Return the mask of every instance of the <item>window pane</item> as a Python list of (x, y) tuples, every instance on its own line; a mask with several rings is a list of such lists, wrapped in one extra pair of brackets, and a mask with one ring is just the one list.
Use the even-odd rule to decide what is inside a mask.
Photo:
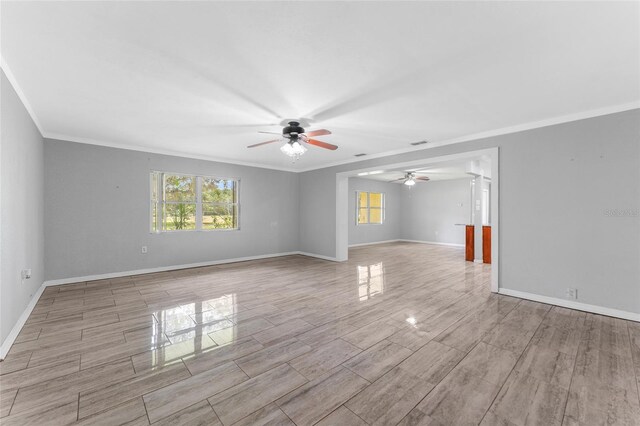
[(358, 223), (361, 224), (367, 224), (368, 222), (368, 209), (366, 208), (360, 208), (359, 210), (358, 219)]
[(196, 188), (195, 190), (196, 180), (194, 176), (170, 175), (165, 174), (164, 183), (165, 201), (170, 202), (178, 202), (182, 201), (189, 202), (195, 202), (196, 195)]
[(151, 225), (151, 229), (153, 233), (158, 231), (157, 226), (157, 213), (158, 215), (157, 207), (157, 203), (153, 202), (152, 203)]
[(369, 207), (382, 208), (382, 194), (380, 193), (375, 193), (371, 192), (369, 196)]
[(203, 220), (202, 229), (233, 229), (237, 228), (237, 205), (231, 204), (226, 204), (222, 205), (218, 204), (203, 204), (202, 208)]
[(362, 208), (366, 207), (368, 206), (368, 202), (367, 198), (368, 193), (364, 192), (360, 192), (359, 195), (359, 207)]
[(202, 177), (202, 201), (205, 202), (230, 203), (236, 202), (235, 195), (236, 188), (235, 181), (231, 180), (224, 180), (207, 177)]
[(382, 222), (382, 211), (381, 209), (371, 208), (370, 211), (370, 223), (379, 224), (383, 223)]
[(180, 203), (168, 203), (164, 205), (164, 230), (193, 230), (196, 226), (195, 218), (196, 206), (195, 204)]
[(157, 200), (158, 194), (157, 195), (158, 189), (158, 180), (159, 174), (156, 172), (152, 172), (151, 175), (151, 200), (153, 201)]

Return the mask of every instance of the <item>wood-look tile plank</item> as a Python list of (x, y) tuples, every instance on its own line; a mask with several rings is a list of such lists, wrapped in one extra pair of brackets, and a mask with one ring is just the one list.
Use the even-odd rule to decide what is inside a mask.
[(220, 393), (208, 399), (223, 425), (230, 425), (265, 406), (307, 382), (305, 378), (286, 363)]
[(309, 352), (290, 361), (289, 364), (308, 379), (312, 380), (326, 373), (361, 352), (359, 348), (341, 339), (337, 339), (313, 350), (309, 347)]
[(213, 369), (184, 379), (144, 395), (144, 401), (149, 418), (152, 423), (173, 413), (179, 411), (233, 386), (243, 382), (249, 378), (233, 361)]
[(519, 372), (545, 382), (568, 390), (570, 385), (572, 375), (575, 362), (575, 358), (565, 353), (544, 347), (534, 345), (530, 345), (519, 360), (515, 367), (515, 371)]
[(338, 367), (299, 388), (276, 401), (282, 410), (299, 426), (311, 425), (317, 422), (329, 414), (369, 384), (368, 382), (352, 372), (342, 367)]
[(97, 325), (86, 328), (83, 329), (83, 338), (90, 338), (107, 335), (114, 333), (121, 333), (128, 331), (155, 326), (158, 323), (152, 315), (139, 317), (126, 320), (120, 320), (118, 314), (114, 314), (118, 319), (114, 322), (110, 322), (105, 324)]
[(343, 426), (347, 425), (352, 426), (365, 426), (368, 424), (344, 406), (340, 406), (340, 407), (324, 418), (319, 422), (315, 424), (318, 426)]
[(611, 352), (606, 352), (596, 349), (590, 345), (582, 344), (578, 353), (573, 374), (573, 381), (580, 384), (589, 382), (618, 388), (627, 390), (637, 395), (638, 390), (634, 375), (633, 363), (630, 355), (621, 355)]
[(585, 329), (582, 335), (582, 340), (587, 346), (587, 348), (594, 348), (604, 352), (609, 352), (623, 356), (629, 356), (631, 350), (628, 330), (627, 325), (627, 321), (620, 319), (598, 315), (588, 314), (585, 320)]
[(3, 390), (15, 389), (29, 386), (67, 375), (79, 371), (80, 363), (79, 356), (73, 356), (66, 360), (62, 360), (54, 363), (42, 365), (37, 367), (29, 368), (11, 373), (2, 376), (1, 383)]
[(521, 354), (534, 336), (536, 330), (529, 330), (520, 328), (517, 324), (511, 325), (511, 323), (502, 323), (497, 325), (488, 333), (484, 337), (482, 341), (488, 344), (507, 350), (511, 351), (517, 354)]
[(527, 424), (554, 425), (562, 425), (563, 416), (568, 390), (548, 383), (531, 376), (517, 372), (513, 372), (504, 385), (495, 400), (490, 410), (493, 414), (514, 424), (523, 425)]
[(124, 358), (128, 358), (134, 355), (159, 348), (170, 344), (170, 342), (164, 335), (160, 334), (151, 338), (143, 338), (136, 340), (132, 340), (120, 343), (116, 343), (107, 348), (103, 346), (90, 350), (86, 351), (81, 354), (81, 368), (84, 369), (115, 361)]
[(240, 358), (235, 361), (240, 368), (250, 377), (254, 377), (277, 366), (300, 356), (310, 351), (311, 347), (295, 339), (290, 339), (265, 348)]
[(597, 382), (590, 382), (578, 379), (572, 382), (565, 411), (565, 420), (581, 425), (601, 424), (606, 425), (612, 424), (629, 425), (637, 425), (640, 418), (640, 405), (637, 398), (637, 393)]
[(44, 406), (40, 406), (33, 410), (28, 411), (2, 418), (1, 422), (3, 426), (46, 425), (66, 425), (75, 422), (77, 418), (78, 406), (78, 399), (77, 395), (73, 395), (62, 398), (57, 398)]
[(392, 368), (397, 365), (412, 354), (410, 350), (387, 340), (383, 340), (365, 351), (347, 361), (343, 365), (360, 376), (371, 382), (376, 380)]
[(275, 403), (271, 403), (237, 422), (232, 426), (296, 426)]
[(102, 349), (107, 351), (113, 348), (114, 346), (126, 342), (123, 334), (113, 334), (106, 336), (100, 336), (96, 338), (70, 341), (34, 350), (30, 359), (28, 369), (38, 366), (54, 362), (61, 359), (67, 359), (75, 356), (77, 357), (87, 352), (96, 351)]
[(291, 321), (262, 331), (253, 335), (253, 337), (259, 342), (263, 344), (274, 344), (282, 341), (287, 340), (312, 328), (312, 325), (300, 319), (296, 319)]
[(396, 424), (414, 408), (436, 385), (419, 376), (399, 367), (395, 367), (383, 376), (345, 403), (346, 407), (370, 424)]
[(49, 399), (63, 395), (76, 395), (82, 392), (87, 392), (98, 389), (111, 384), (121, 382), (133, 376), (134, 372), (130, 358), (86, 370), (82, 370), (45, 381), (41, 381), (30, 386), (21, 387), (12, 409), (12, 413), (17, 413), (30, 410), (37, 406), (42, 405)]
[(8, 416), (13, 404), (18, 391), (18, 389), (0, 389), (0, 418)]
[(88, 392), (80, 392), (78, 415), (80, 419), (116, 406), (133, 398), (140, 396), (189, 377), (191, 376), (184, 365), (179, 364), (167, 367), (159, 370), (143, 372), (135, 375), (130, 379)]
[(221, 346), (215, 347), (209, 350), (190, 356), (183, 357), (184, 363), (192, 374), (197, 374), (205, 371), (232, 360), (234, 360), (262, 349), (264, 346), (251, 337), (246, 339), (240, 340), (233, 343)]
[(297, 336), (297, 339), (314, 348), (321, 346), (356, 330), (356, 328), (343, 321), (337, 320), (339, 321), (330, 322), (314, 328)]
[(420, 416), (425, 415), (433, 421), (443, 424), (478, 424), (491, 404), (500, 389), (500, 385), (494, 384), (482, 379), (465, 368), (455, 368), (413, 409), (419, 411)]
[(370, 424), (396, 424), (446, 376), (466, 354), (437, 342), (432, 341), (413, 354), (354, 397), (345, 404), (348, 408)]
[(110, 424), (111, 425), (125, 425), (129, 426), (148, 425), (149, 422), (142, 398), (138, 397), (115, 407), (97, 414), (83, 419), (73, 424), (77, 426), (97, 426)]
[(239, 323), (235, 323), (230, 327), (208, 333), (208, 334), (218, 345), (222, 345), (233, 342), (240, 339), (245, 338), (264, 330), (273, 327), (273, 324), (266, 320), (260, 317), (256, 317)]
[[(474, 374), (485, 380), (495, 384), (502, 385), (505, 381), (518, 361), (518, 355), (508, 350), (503, 349), (490, 345), (480, 341), (459, 364), (459, 368), (467, 369)], [(521, 368), (525, 369), (532, 363), (526, 361)]]
[(27, 368), (29, 362), (32, 354), (32, 352), (24, 352), (18, 355), (8, 354), (4, 360), (0, 361), (0, 376), (6, 374)]
[(383, 320), (379, 320), (364, 326), (350, 333), (343, 336), (342, 339), (364, 350), (369, 348), (377, 343), (394, 334), (399, 330), (396, 326), (389, 324)]
[(221, 426), (220, 422), (207, 400), (201, 402), (181, 410), (169, 416), (154, 423), (155, 426)]
[(76, 342), (81, 340), (82, 336), (81, 330), (74, 331), (48, 336), (43, 336), (37, 339), (13, 344), (9, 352), (9, 355), (14, 355), (23, 354), (28, 352), (41, 351), (49, 351), (47, 350), (58, 348), (65, 343), (72, 342)]
[(151, 350), (136, 354), (131, 357), (135, 371), (140, 372), (146, 370), (161, 368), (173, 364), (180, 363), (184, 359), (190, 358), (218, 347), (215, 342), (206, 335), (193, 339), (184, 341), (174, 344), (168, 344)]

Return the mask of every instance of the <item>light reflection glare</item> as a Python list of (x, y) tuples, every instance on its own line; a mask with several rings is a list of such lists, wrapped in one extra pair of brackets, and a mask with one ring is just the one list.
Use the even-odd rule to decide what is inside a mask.
[(407, 322), (411, 325), (415, 327), (417, 323), (417, 321), (415, 317), (410, 317), (406, 319), (406, 323)]
[(360, 301), (366, 301), (377, 295), (384, 293), (384, 271), (383, 264), (381, 261), (380, 263), (363, 266), (358, 266), (358, 295)]
[(229, 342), (236, 340), (237, 326), (230, 318), (234, 317), (238, 312), (236, 300), (236, 294), (228, 294), (223, 296), (207, 300), (182, 305), (154, 312), (152, 316), (152, 323), (150, 341), (151, 351), (146, 353), (150, 356), (139, 362), (145, 363), (147, 368), (156, 368), (177, 362), (182, 358), (189, 357), (201, 352), (213, 349), (222, 343), (216, 343), (208, 334), (225, 329)]

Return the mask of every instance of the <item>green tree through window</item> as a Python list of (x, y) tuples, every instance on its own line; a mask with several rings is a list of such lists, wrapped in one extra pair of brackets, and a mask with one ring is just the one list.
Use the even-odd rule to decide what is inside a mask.
[(225, 179), (203, 176), (183, 175), (158, 172), (151, 172), (151, 228), (153, 232), (192, 230), (238, 229), (238, 181), (233, 179)]

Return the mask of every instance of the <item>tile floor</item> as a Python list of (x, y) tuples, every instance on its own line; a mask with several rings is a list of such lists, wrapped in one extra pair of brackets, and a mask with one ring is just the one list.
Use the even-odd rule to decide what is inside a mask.
[(212, 425), (473, 425), (640, 425), (640, 324), (489, 293), (490, 267), (464, 262), (462, 249), (407, 243), (397, 243), (351, 249), (349, 262), (337, 263), (296, 256), (74, 284), (47, 288), (0, 368), (0, 423), (4, 425), (45, 424)]

